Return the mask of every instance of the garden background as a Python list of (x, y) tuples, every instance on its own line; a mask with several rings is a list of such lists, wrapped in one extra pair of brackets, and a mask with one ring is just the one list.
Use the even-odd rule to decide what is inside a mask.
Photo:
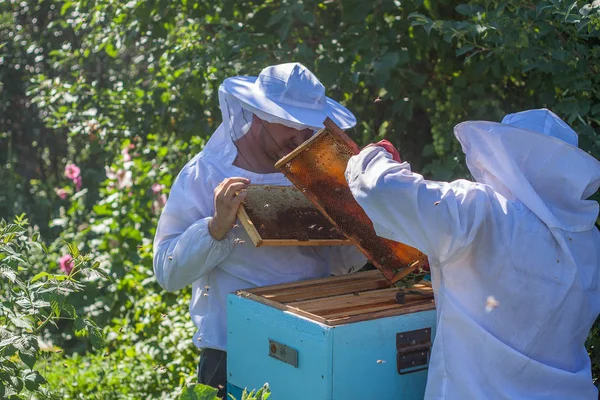
[[(152, 241), (157, 220), (178, 170), (201, 149), (221, 120), (216, 91), (224, 78), (239, 74), (257, 74), (265, 65), (298, 60), (312, 70), (326, 86), (328, 95), (341, 101), (356, 114), (359, 124), (349, 133), (361, 146), (384, 137), (393, 142), (413, 168), (429, 178), (445, 180), (469, 176), (452, 127), (467, 119), (500, 120), (507, 113), (546, 106), (564, 118), (579, 134), (580, 148), (600, 158), (600, 1), (544, 1), (355, 0), (200, 0), (73, 0), (3, 0), (0, 5), (0, 217), (7, 221), (0, 225), (0, 398), (120, 399), (177, 398), (187, 383), (194, 381), (198, 353), (190, 340), (194, 330), (188, 315), (189, 290), (168, 294), (158, 286), (152, 272)], [(596, 379), (600, 376), (600, 340), (597, 326), (587, 340)]]

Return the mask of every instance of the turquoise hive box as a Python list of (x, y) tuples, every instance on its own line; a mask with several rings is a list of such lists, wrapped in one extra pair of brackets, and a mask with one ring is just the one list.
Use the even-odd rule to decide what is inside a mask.
[(435, 332), (435, 308), (431, 287), (425, 282), (403, 290), (391, 285), (379, 271), (366, 271), (344, 276), (318, 279), (239, 291), (228, 296), (228, 392), (239, 400), (243, 389), (259, 389), (267, 382), (271, 389), (270, 400), (326, 400), (333, 399), (422, 400), (424, 395), (430, 351)]

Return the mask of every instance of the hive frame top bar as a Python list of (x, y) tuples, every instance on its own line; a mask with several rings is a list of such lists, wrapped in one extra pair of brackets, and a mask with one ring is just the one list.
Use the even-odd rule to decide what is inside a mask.
[(343, 130), (336, 125), (331, 119), (327, 118), (324, 122), (325, 127), (319, 130), (319, 131), (304, 142), (295, 149), (280, 159), (274, 166), (279, 169), (292, 159), (296, 157), (296, 155), (304, 151), (315, 141), (323, 134), (328, 131), (333, 134), (339, 139), (353, 149), (356, 154), (358, 154), (359, 150), (358, 146), (347, 137)]

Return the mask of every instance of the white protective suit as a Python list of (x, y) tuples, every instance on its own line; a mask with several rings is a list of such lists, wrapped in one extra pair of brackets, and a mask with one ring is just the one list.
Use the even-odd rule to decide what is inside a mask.
[(437, 329), (431, 357), (425, 398), (456, 400), (507, 399), (597, 400), (597, 391), (592, 382), (590, 360), (584, 346), (587, 335), (600, 310), (599, 276), (600, 272), (600, 234), (594, 224), (598, 214), (598, 203), (587, 199), (597, 191), (600, 184), (600, 162), (578, 148), (576, 133), (549, 110), (532, 110), (506, 116), (502, 123), (467, 122), (456, 125), (455, 134), (462, 146), (469, 169), (477, 182), (458, 180), (450, 183), (430, 181), (411, 171), (408, 163), (396, 163), (382, 147), (368, 147), (350, 160), (345, 174), (353, 195), (372, 220), (378, 235), (413, 246), (427, 254), (430, 260), (437, 312)]
[[(239, 138), (249, 130), (252, 113), (242, 108), (239, 102), (220, 86), (219, 97), (224, 121), (212, 136), (202, 151), (186, 164), (174, 182), (168, 200), (160, 218), (154, 242), (154, 272), (159, 283), (166, 291), (176, 291), (192, 284), (192, 297), (190, 308), (191, 317), (198, 330), (192, 340), (198, 348), (226, 349), (226, 296), (236, 290), (347, 273), (362, 268), (367, 259), (353, 246), (319, 247), (255, 247), (242, 226), (236, 227), (221, 241), (215, 240), (208, 231), (208, 222), (214, 213), (214, 189), (227, 177), (246, 177), (254, 184), (292, 185), (281, 173), (260, 174), (251, 172), (232, 165), (238, 153), (233, 140)], [(261, 118), (270, 119), (268, 114), (260, 114)]]

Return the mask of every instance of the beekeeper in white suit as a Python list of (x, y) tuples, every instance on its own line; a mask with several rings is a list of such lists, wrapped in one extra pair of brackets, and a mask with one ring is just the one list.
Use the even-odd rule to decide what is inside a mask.
[(345, 130), (357, 123), (352, 113), (335, 101), (325, 96), (325, 89), (313, 73), (297, 62), (266, 67), (258, 77), (243, 76), (227, 78), (219, 88), (219, 98), (223, 120), (202, 151), (182, 169), (175, 181), (159, 221), (154, 243), (154, 271), (159, 284), (168, 291), (176, 291), (192, 285), (190, 313), (197, 330), (193, 338), (194, 345), (203, 350), (198, 370), (199, 382), (223, 389), (226, 383), (226, 295), (239, 289), (328, 276), (361, 269), (367, 260), (354, 246), (332, 247), (255, 247), (243, 228), (235, 226), (237, 209), (246, 195), (245, 188), (250, 184), (291, 185), (289, 181), (273, 167), (275, 162), (307, 139), (322, 126), (327, 116)]
[(597, 398), (597, 390), (592, 383), (590, 359), (583, 344), (600, 310), (600, 233), (594, 225), (598, 214), (598, 203), (587, 199), (600, 187), (600, 162), (578, 148), (577, 134), (549, 110), (532, 110), (506, 116), (501, 123), (477, 121), (461, 123), (455, 127), (455, 134), (466, 156), (467, 165), (476, 182), (458, 180), (450, 183), (430, 181), (411, 171), (409, 164), (394, 161), (391, 154), (379, 146), (369, 146), (349, 160), (346, 177), (354, 197), (372, 220), (378, 235), (413, 246), (427, 254), (430, 261), (437, 311), (437, 330), (432, 351), (425, 398), (430, 400), (511, 399), (591, 400)]

